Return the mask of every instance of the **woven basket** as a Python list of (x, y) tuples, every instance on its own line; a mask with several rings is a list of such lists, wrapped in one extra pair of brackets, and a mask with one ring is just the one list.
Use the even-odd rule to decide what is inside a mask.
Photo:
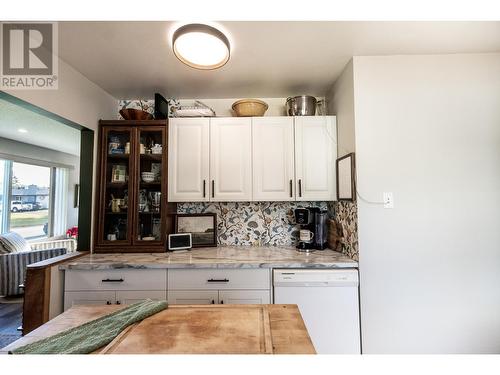
[(243, 99), (237, 101), (233, 103), (232, 108), (235, 112), (238, 117), (246, 117), (263, 116), (266, 111), (268, 107), (267, 103), (257, 99)]

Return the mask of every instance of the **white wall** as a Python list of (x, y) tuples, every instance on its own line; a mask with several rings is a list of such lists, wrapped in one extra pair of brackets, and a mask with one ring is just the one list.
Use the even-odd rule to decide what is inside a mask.
[[(234, 111), (232, 111), (232, 104), (243, 98), (231, 98), (227, 99), (196, 99), (202, 102), (212, 108), (216, 113), (216, 117), (228, 117), (235, 116)], [(286, 116), (286, 98), (255, 98), (265, 102), (268, 104), (268, 108), (264, 116)], [(180, 99), (181, 105), (185, 103), (193, 102), (195, 99)], [(317, 97), (317, 100), (325, 99), (322, 97)]]
[(353, 60), (351, 59), (344, 69), (342, 73), (327, 94), (326, 98), (327, 102), (328, 114), (336, 115), (337, 123), (337, 137), (338, 142), (337, 153), (339, 158), (351, 152), (355, 152), (355, 127), (354, 102)]
[(381, 201), (383, 191), (393, 192), (395, 208), (391, 210), (358, 200), (362, 329), (364, 353), (500, 353), (500, 54), (475, 54), (468, 55), (354, 57), (355, 120), (358, 186), (361, 195), (372, 201)]
[[(96, 182), (97, 140), (98, 119), (115, 119), (117, 111), (117, 99), (113, 97), (62, 60), (59, 60), (59, 81), (57, 90), (4, 90), (11, 95), (12, 95), (76, 123), (87, 128), (95, 131), (94, 142), (94, 162), (93, 181)], [(95, 198), (95, 188), (93, 194), (93, 202)]]
[(62, 60), (59, 60), (59, 81), (57, 90), (4, 90), (9, 94), (26, 101), (90, 129), (96, 130), (97, 128), (99, 119), (112, 119), (116, 118), (116, 114), (117, 100), (98, 86), (89, 80)]

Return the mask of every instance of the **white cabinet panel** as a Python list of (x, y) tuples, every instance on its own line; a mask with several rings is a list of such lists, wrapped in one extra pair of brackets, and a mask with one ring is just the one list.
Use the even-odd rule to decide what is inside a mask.
[(168, 292), (168, 304), (214, 304), (218, 303), (218, 290), (173, 290)]
[(271, 300), (270, 291), (268, 290), (220, 290), (219, 293), (219, 303), (222, 304), (270, 304)]
[(142, 301), (146, 299), (159, 300), (167, 300), (167, 295), (166, 290), (162, 291), (146, 291), (116, 291), (116, 304), (122, 304), (126, 305), (131, 304)]
[(253, 166), (253, 201), (291, 201), (295, 199), (294, 188), (294, 130), (293, 117), (254, 117), (252, 122)]
[(210, 120), (210, 173), (211, 183), (210, 190), (211, 192), (210, 201), (252, 201), (252, 130), (250, 118), (214, 118)]
[(336, 199), (335, 173), (336, 147), (336, 126), (335, 117), (331, 116), (297, 116), (295, 119), (295, 157), (296, 199), (300, 201), (314, 201), (321, 200), (332, 201)]
[(167, 275), (167, 271), (159, 269), (155, 270), (145, 270), (115, 269), (113, 270), (67, 270), (65, 273), (65, 291), (109, 290), (166, 290)]
[(216, 290), (227, 289), (270, 289), (271, 285), (270, 273), (269, 269), (171, 269), (168, 273), (168, 280), (169, 290), (179, 290), (183, 289), (187, 290), (208, 289)]
[(168, 155), (168, 199), (172, 202), (191, 201), (189, 202), (209, 201), (209, 136), (210, 120), (207, 118), (173, 118), (169, 120)]
[(107, 305), (115, 303), (115, 291), (80, 291), (78, 292), (65, 292), (64, 297), (64, 310), (68, 309), (75, 305)]

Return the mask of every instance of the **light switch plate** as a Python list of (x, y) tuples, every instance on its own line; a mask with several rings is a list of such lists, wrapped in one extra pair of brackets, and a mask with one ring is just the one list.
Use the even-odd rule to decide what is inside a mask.
[(394, 208), (394, 204), (393, 193), (391, 192), (384, 192), (383, 195), (384, 208), (386, 209), (390, 209)]

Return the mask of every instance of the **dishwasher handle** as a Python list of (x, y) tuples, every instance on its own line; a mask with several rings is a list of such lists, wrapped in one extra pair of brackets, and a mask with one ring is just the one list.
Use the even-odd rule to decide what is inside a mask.
[(358, 271), (355, 269), (343, 269), (341, 270), (278, 270), (274, 270), (274, 286), (288, 287), (297, 286), (311, 287), (314, 286), (327, 286), (343, 286), (347, 287), (359, 285)]

